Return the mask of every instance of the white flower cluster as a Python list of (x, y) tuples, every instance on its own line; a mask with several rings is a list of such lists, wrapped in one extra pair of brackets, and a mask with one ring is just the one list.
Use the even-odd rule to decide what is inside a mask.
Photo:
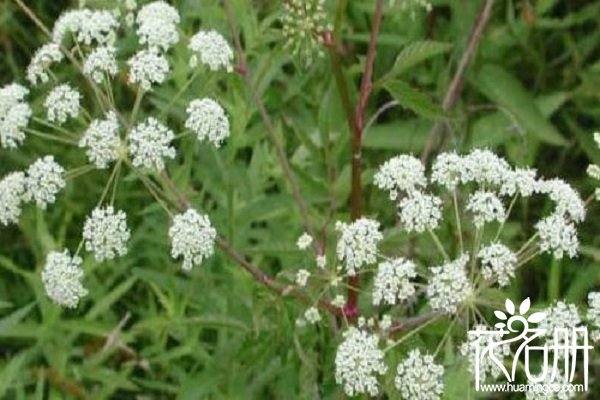
[(200, 31), (191, 38), (188, 47), (194, 53), (190, 59), (190, 67), (195, 68), (200, 63), (204, 65), (213, 71), (224, 70), (228, 72), (233, 72), (233, 52), (227, 41), (217, 32), (213, 30), (209, 31)]
[(61, 44), (65, 38), (72, 38), (77, 42), (88, 46), (94, 44), (103, 45), (112, 43), (116, 38), (116, 31), (120, 24), (111, 12), (104, 10), (100, 10), (80, 9), (64, 12), (55, 23), (52, 33), (52, 41), (57, 44)]
[(75, 118), (79, 113), (81, 96), (79, 92), (68, 84), (61, 84), (53, 89), (48, 95), (44, 103), (47, 110), (47, 119), (51, 122), (57, 122), (62, 125), (69, 117)]
[(109, 45), (107, 46), (102, 46), (95, 49), (89, 54), (84, 63), (83, 68), (83, 73), (99, 84), (103, 82), (108, 77), (115, 76), (118, 72), (118, 64), (116, 58), (116, 47)]
[(398, 258), (393, 260), (380, 263), (374, 281), (373, 296), (373, 304), (378, 305), (382, 303), (392, 305), (396, 304), (397, 300), (402, 301), (406, 300), (415, 294), (415, 289), (414, 284), (409, 280), (416, 277), (415, 265), (412, 261), (401, 258)]
[[(488, 378), (494, 379), (499, 377), (503, 372), (487, 355), (482, 357), (481, 353), (481, 349), (491, 348), (494, 356), (501, 362), (512, 353), (508, 343), (498, 345), (502, 340), (502, 333), (491, 333), (490, 328), (486, 325), (480, 324), (476, 324), (468, 333), (467, 340), (461, 345), (460, 350), (461, 355), (467, 358), (469, 362), (469, 371), (474, 375), (478, 364), (480, 381), (485, 383)], [(483, 334), (475, 332), (490, 332)], [(477, 357), (479, 354), (479, 363), (477, 363)]]
[(37, 160), (27, 169), (26, 176), (26, 190), (23, 197), (24, 201), (33, 201), (42, 209), (46, 209), (47, 205), (55, 202), (57, 193), (66, 186), (64, 175), (65, 171), (63, 167), (58, 164), (50, 154)]
[(473, 213), (473, 222), (477, 228), (482, 228), (485, 223), (489, 223), (495, 221), (504, 222), (506, 217), (506, 212), (502, 203), (502, 202), (498, 196), (492, 192), (482, 191), (477, 191), (470, 196), (466, 206), (467, 210)]
[(40, 83), (46, 83), (49, 79), (48, 71), (52, 64), (61, 62), (64, 57), (59, 45), (55, 43), (48, 43), (38, 49), (33, 56), (27, 69), (27, 80), (33, 85)]
[(149, 49), (158, 52), (159, 50), (166, 51), (179, 41), (178, 25), (180, 22), (180, 16), (178, 12), (175, 8), (164, 1), (155, 1), (145, 5), (139, 10), (136, 20), (138, 27), (137, 32), (140, 44), (147, 45)]
[(213, 143), (216, 148), (220, 147), (222, 143), (230, 134), (230, 126), (229, 121), (222, 107), (215, 101), (208, 98), (192, 100), (189, 105), (186, 111), (188, 115), (184, 126), (195, 133), (200, 141), (208, 140)]
[(83, 234), (86, 250), (90, 251), (94, 254), (96, 261), (101, 262), (105, 260), (111, 260), (117, 256), (122, 256), (127, 254), (127, 242), (130, 237), (130, 232), (127, 225), (125, 212), (121, 211), (116, 212), (112, 206), (102, 208), (96, 208), (86, 220), (84, 225)]
[(339, 260), (343, 262), (348, 276), (354, 276), (359, 269), (364, 265), (372, 264), (376, 262), (377, 246), (383, 236), (379, 230), (380, 225), (377, 221), (366, 218), (361, 218), (349, 224), (338, 221), (336, 224), (336, 230), (341, 233), (340, 237), (337, 244), (337, 256)]
[(422, 355), (419, 349), (411, 350), (407, 358), (398, 365), (395, 380), (395, 385), (404, 400), (440, 400), (444, 387), (443, 381), (444, 367), (436, 364), (432, 355)]
[(17, 223), (21, 213), (21, 205), (23, 201), (26, 188), (26, 180), (24, 172), (12, 172), (5, 176), (0, 182), (0, 224), (4, 225), (8, 225), (13, 223)]
[(429, 299), (431, 308), (436, 311), (448, 313), (453, 313), (457, 312), (459, 305), (465, 301), (472, 294), (473, 290), (472, 285), (467, 276), (466, 265), (469, 260), (468, 254), (464, 254), (455, 260), (442, 265), (431, 268), (431, 276), (426, 291), (427, 296)]
[(139, 84), (142, 90), (149, 91), (153, 84), (160, 84), (164, 82), (170, 69), (169, 64), (165, 56), (150, 50), (142, 50), (138, 52), (127, 62), (130, 67), (129, 76), (129, 83), (134, 84)]
[(590, 333), (592, 341), (596, 342), (600, 340), (600, 292), (592, 292), (588, 294), (588, 307), (587, 317), (589, 324), (593, 326), (594, 330)]
[(555, 214), (575, 222), (582, 222), (585, 218), (585, 204), (577, 192), (567, 183), (560, 179), (552, 179), (550, 180), (538, 181), (538, 191), (548, 195), (550, 199), (554, 201), (556, 205)]
[[(590, 177), (596, 180), (600, 181), (600, 166), (595, 164), (590, 164), (588, 167), (587, 172)], [(600, 150), (600, 132), (595, 132), (593, 136), (597, 146)], [(596, 200), (600, 201), (600, 187), (598, 187), (595, 191), (595, 196)]]
[(1, 147), (10, 149), (18, 147), (24, 141), (25, 137), (24, 130), (28, 124), (32, 113), (30, 106), (24, 100), (29, 92), (28, 89), (18, 84), (13, 83), (0, 88), (0, 143)]
[(442, 203), (441, 199), (435, 196), (423, 193), (419, 191), (415, 191), (400, 201), (399, 206), (400, 210), (399, 215), (403, 228), (408, 232), (414, 232), (421, 233), (428, 230), (430, 231), (436, 229), (442, 217), (441, 207)]
[(577, 308), (574, 304), (566, 303), (562, 301), (558, 301), (553, 305), (544, 310), (546, 317), (538, 324), (538, 328), (546, 330), (546, 336), (549, 341), (553, 341), (553, 337), (555, 330), (568, 330), (580, 326), (582, 322), (581, 317)]
[(500, 286), (507, 286), (512, 278), (515, 276), (515, 272), (517, 261), (517, 257), (515, 253), (511, 251), (508, 247), (500, 243), (495, 242), (481, 249), (478, 254), (478, 257), (481, 261), (481, 271), (484, 278), (490, 282), (497, 281)]
[(426, 186), (427, 182), (425, 175), (425, 168), (419, 159), (413, 156), (403, 154), (395, 157), (385, 162), (374, 176), (374, 183), (380, 189), (389, 191), (391, 200), (397, 199), (400, 193), (407, 193), (409, 194)]
[(563, 374), (557, 374), (554, 377), (548, 373), (545, 380), (541, 382), (536, 382), (538, 385), (532, 385), (532, 390), (527, 391), (525, 397), (526, 400), (570, 400), (576, 398), (577, 394), (577, 390), (565, 390), (571, 383), (566, 380)]
[(364, 394), (375, 396), (379, 393), (379, 387), (377, 379), (377, 375), (382, 375), (388, 370), (384, 362), (384, 352), (378, 348), (379, 338), (375, 335), (370, 334), (365, 331), (350, 327), (343, 335), (344, 339), (337, 349), (335, 360), (335, 378), (337, 383), (343, 386), (345, 393), (349, 396)]
[(321, 321), (321, 316), (317, 308), (315, 307), (310, 307), (305, 311), (304, 316), (305, 319), (308, 323), (315, 324)]
[(172, 247), (171, 254), (173, 258), (183, 257), (183, 262), (182, 269), (189, 271), (195, 265), (200, 265), (203, 261), (214, 253), (214, 244), (216, 237), (216, 231), (211, 224), (210, 220), (206, 215), (202, 215), (193, 209), (189, 209), (184, 213), (174, 216), (172, 225), (169, 230), (169, 235)]
[(305, 269), (300, 269), (296, 274), (295, 281), (298, 286), (302, 287), (306, 286), (307, 283), (310, 276), (310, 272)]
[(174, 158), (176, 153), (174, 148), (169, 145), (174, 138), (174, 135), (172, 131), (153, 117), (149, 117), (144, 122), (140, 123), (133, 128), (128, 137), (130, 142), (129, 151), (132, 158), (132, 164), (136, 167), (143, 167), (160, 171), (164, 169), (164, 158)]
[(79, 141), (79, 147), (86, 148), (86, 154), (89, 160), (99, 169), (104, 169), (108, 167), (110, 163), (118, 159), (119, 155), (119, 147), (121, 142), (119, 136), (119, 124), (117, 116), (113, 111), (109, 111), (104, 119), (97, 119), (92, 122)]
[(305, 232), (298, 238), (297, 242), (297, 246), (300, 250), (304, 250), (308, 249), (311, 245), (313, 241), (313, 240), (312, 236)]
[(535, 225), (540, 241), (539, 245), (542, 252), (552, 252), (555, 258), (559, 259), (563, 258), (564, 254), (571, 258), (575, 257), (578, 253), (579, 247), (579, 241), (577, 237), (577, 231), (575, 225), (559, 214), (553, 214), (541, 220)]
[(86, 296), (88, 292), (83, 286), (81, 282), (83, 278), (83, 271), (81, 268), (82, 259), (77, 256), (71, 257), (67, 249), (62, 252), (52, 251), (47, 256), (46, 263), (42, 272), (42, 280), (46, 293), (56, 304), (69, 308), (75, 308), (78, 304), (82, 297)]

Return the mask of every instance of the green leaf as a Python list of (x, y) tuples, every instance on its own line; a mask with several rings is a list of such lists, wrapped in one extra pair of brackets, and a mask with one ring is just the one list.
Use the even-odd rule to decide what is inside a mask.
[(397, 57), (393, 66), (390, 71), (386, 74), (382, 80), (386, 80), (396, 78), (412, 67), (434, 56), (448, 52), (453, 46), (449, 43), (439, 42), (428, 40), (424, 40), (411, 43), (401, 51)]
[(516, 78), (500, 66), (490, 64), (486, 64), (481, 69), (475, 81), (476, 87), (487, 97), (513, 116), (516, 122), (529, 134), (549, 144), (565, 146), (567, 142), (560, 134), (554, 126), (545, 118), (533, 98)]
[(431, 128), (432, 122), (418, 118), (408, 120), (396, 121), (391, 123), (379, 124), (372, 127), (365, 133), (363, 144), (365, 148), (390, 150), (417, 153), (423, 149), (427, 138), (427, 134)]
[(16, 356), (12, 357), (7, 364), (2, 366), (0, 374), (0, 397), (4, 398), (5, 393), (15, 379), (21, 375), (20, 372), (27, 359), (28, 355), (28, 351), (23, 351)]
[(443, 112), (440, 106), (433, 103), (427, 95), (421, 92), (402, 81), (398, 80), (393, 80), (395, 81), (388, 82), (384, 85), (385, 89), (389, 92), (394, 99), (404, 107), (409, 109), (418, 115), (426, 118), (435, 119), (443, 117)]

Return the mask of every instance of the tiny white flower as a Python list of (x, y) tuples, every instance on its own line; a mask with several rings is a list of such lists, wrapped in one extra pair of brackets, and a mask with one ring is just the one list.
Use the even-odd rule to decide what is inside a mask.
[(195, 133), (199, 141), (208, 140), (213, 143), (216, 148), (220, 147), (222, 143), (230, 134), (230, 128), (229, 121), (223, 109), (218, 103), (213, 100), (208, 98), (194, 100), (190, 103), (186, 111), (188, 115), (184, 126)]
[(505, 177), (499, 192), (500, 195), (514, 196), (516, 193), (524, 197), (528, 197), (537, 192), (539, 188), (538, 182), (536, 177), (537, 173), (536, 169), (522, 168), (518, 168), (513, 171), (509, 171)]
[(298, 286), (302, 287), (306, 286), (308, 280), (310, 276), (310, 272), (304, 269), (300, 269), (296, 274), (295, 281)]
[(0, 144), (2, 148), (13, 149), (21, 145), (25, 138), (24, 130), (28, 125), (32, 112), (30, 106), (25, 102), (25, 98), (29, 92), (27, 88), (15, 83), (3, 86), (0, 90)]
[(540, 192), (546, 194), (555, 202), (556, 206), (555, 213), (566, 216), (574, 222), (582, 222), (585, 218), (585, 205), (579, 194), (567, 183), (560, 179), (550, 179), (552, 180), (540, 181), (538, 184)]
[(401, 258), (398, 258), (391, 261), (386, 261), (379, 264), (376, 276), (375, 275), (372, 300), (374, 305), (379, 305), (382, 303), (390, 305), (396, 304), (397, 300), (404, 301), (411, 297), (415, 294), (415, 289), (414, 284), (409, 280), (416, 277), (415, 265), (412, 261)]
[(551, 306), (550, 306), (544, 310), (546, 317), (538, 324), (537, 329), (545, 330), (545, 334), (548, 344), (554, 343), (554, 335), (556, 330), (563, 331), (571, 331), (571, 329), (581, 326), (582, 320), (578, 310), (574, 304), (558, 301)]
[(379, 322), (379, 327), (384, 331), (386, 331), (390, 329), (392, 325), (392, 320), (390, 315), (385, 313)]
[(227, 41), (217, 32), (212, 30), (210, 31), (200, 31), (191, 38), (188, 48), (195, 53), (190, 60), (190, 65), (193, 69), (197, 66), (198, 62), (206, 66), (212, 71), (216, 71), (223, 69), (229, 72), (233, 72), (233, 52)]
[(176, 154), (174, 147), (170, 145), (174, 137), (174, 133), (167, 127), (152, 117), (149, 118), (134, 127), (129, 136), (130, 143), (129, 150), (132, 157), (132, 164), (136, 167), (142, 167), (161, 171), (165, 168), (164, 158), (174, 158)]
[(480, 190), (472, 194), (469, 198), (466, 207), (467, 210), (473, 212), (473, 222), (477, 228), (482, 228), (487, 223), (495, 221), (504, 222), (506, 218), (506, 212), (503, 204), (499, 197), (495, 193)]
[(83, 73), (99, 84), (103, 82), (107, 76), (115, 76), (118, 72), (118, 66), (116, 58), (116, 48), (113, 46), (103, 46), (95, 49), (91, 52), (85, 61), (83, 67)]
[(189, 271), (195, 265), (201, 265), (203, 260), (213, 255), (214, 251), (214, 245), (217, 234), (208, 217), (199, 213), (193, 209), (188, 209), (185, 213), (179, 214), (173, 218), (173, 222), (169, 230), (169, 235), (172, 247), (171, 254), (173, 258), (183, 257), (183, 262), (182, 269)]
[(377, 376), (385, 374), (387, 368), (384, 362), (384, 355), (383, 351), (379, 349), (379, 339), (376, 335), (372, 335), (362, 330), (351, 327), (343, 334), (344, 339), (337, 349), (335, 360), (335, 378), (337, 383), (343, 386), (345, 393), (349, 396), (364, 394), (376, 397), (379, 393), (379, 386)]
[(83, 234), (86, 250), (93, 252), (95, 257), (96, 261), (101, 262), (105, 260), (111, 260), (117, 256), (122, 256), (127, 254), (127, 242), (130, 237), (130, 232), (127, 226), (126, 215), (123, 211), (115, 211), (112, 205), (104, 208), (96, 208), (86, 220), (84, 225)]
[(540, 248), (542, 252), (552, 252), (554, 257), (560, 259), (566, 254), (570, 259), (577, 255), (579, 248), (579, 241), (577, 237), (577, 231), (575, 225), (565, 219), (563, 215), (553, 214), (537, 222), (535, 226), (540, 239)]
[(81, 9), (68, 11), (62, 14), (56, 22), (52, 32), (52, 39), (54, 43), (61, 44), (65, 38), (72, 38), (76, 41), (89, 46), (93, 43), (104, 45), (114, 42), (119, 24), (116, 18), (111, 12), (104, 10), (97, 10)]
[(464, 254), (457, 259), (440, 266), (431, 268), (431, 277), (428, 285), (426, 289), (426, 294), (429, 299), (431, 308), (436, 311), (441, 311), (447, 313), (455, 313), (458, 309), (459, 305), (465, 301), (473, 292), (473, 289), (465, 268), (469, 258), (468, 254)]
[(463, 157), (454, 152), (448, 152), (446, 153), (442, 153), (438, 155), (432, 165), (431, 181), (440, 185), (451, 191), (455, 190), (458, 184), (460, 183), (464, 173), (465, 163)]
[(336, 230), (341, 233), (340, 237), (337, 244), (337, 254), (339, 261), (343, 261), (348, 276), (354, 276), (357, 270), (366, 264), (372, 264), (376, 262), (377, 246), (383, 236), (379, 230), (380, 222), (366, 218), (361, 218), (350, 224), (337, 221), (336, 226)]
[(180, 17), (178, 12), (174, 7), (163, 1), (155, 1), (143, 6), (139, 11), (136, 20), (138, 26), (137, 33), (140, 39), (140, 44), (144, 44), (151, 48), (166, 51), (179, 41), (178, 25), (180, 21)]
[(118, 159), (120, 142), (118, 131), (119, 131), (119, 123), (116, 114), (111, 110), (104, 119), (98, 119), (93, 121), (85, 132), (79, 142), (79, 147), (87, 147), (86, 154), (89, 160), (99, 169), (104, 169), (108, 167), (110, 163)]
[(70, 117), (75, 118), (79, 113), (81, 96), (79, 92), (68, 84), (61, 84), (53, 89), (46, 98), (44, 105), (47, 110), (47, 119), (51, 122), (57, 122), (60, 124), (64, 123)]
[(434, 230), (438, 226), (442, 216), (441, 209), (442, 203), (441, 199), (436, 196), (423, 193), (419, 191), (415, 191), (409, 196), (402, 199), (399, 204), (400, 213), (399, 211), (400, 220), (404, 229), (408, 232), (414, 232), (421, 233), (427, 230)]
[(0, 225), (8, 225), (12, 223), (17, 223), (21, 213), (21, 207), (26, 187), (26, 180), (24, 172), (13, 172), (10, 173), (0, 180)]
[(141, 50), (132, 57), (127, 63), (130, 68), (128, 80), (130, 84), (139, 84), (143, 90), (150, 90), (153, 84), (160, 84), (164, 82), (170, 70), (169, 64), (167, 60), (163, 55), (147, 50)]
[(318, 255), (316, 258), (316, 263), (318, 268), (323, 269), (326, 267), (327, 260), (325, 255)]
[(374, 182), (376, 186), (383, 190), (389, 190), (392, 201), (397, 198), (399, 192), (409, 193), (424, 188), (427, 182), (425, 176), (425, 170), (423, 165), (419, 159), (413, 156), (403, 154), (386, 161), (379, 169), (374, 178)]
[(38, 49), (33, 56), (27, 69), (27, 80), (33, 85), (40, 83), (46, 83), (49, 79), (48, 71), (52, 64), (61, 62), (64, 57), (59, 45), (55, 43), (48, 43)]
[(444, 371), (444, 367), (435, 363), (433, 356), (428, 354), (422, 355), (418, 348), (409, 352), (408, 357), (398, 364), (395, 380), (395, 385), (404, 400), (436, 400), (440, 399), (444, 389), (443, 379)]
[(461, 183), (475, 182), (481, 184), (485, 184), (497, 187), (501, 186), (504, 181), (506, 176), (510, 174), (511, 169), (509, 164), (505, 160), (489, 150), (476, 149), (463, 158), (463, 167), (461, 177)]
[(83, 278), (83, 271), (81, 268), (82, 259), (77, 256), (71, 257), (67, 249), (62, 252), (54, 251), (47, 255), (46, 263), (42, 272), (42, 280), (47, 295), (58, 305), (69, 308), (75, 308), (81, 299), (87, 295), (88, 291), (83, 286), (81, 282)]
[(317, 308), (315, 307), (310, 307), (305, 311), (304, 316), (304, 317), (308, 323), (315, 324), (321, 321), (321, 316)]
[(54, 156), (48, 155), (40, 158), (30, 165), (26, 172), (26, 190), (24, 196), (25, 201), (29, 201), (33, 200), (41, 209), (46, 209), (47, 205), (55, 202), (57, 193), (66, 186), (66, 182), (64, 178), (65, 169), (54, 161)]
[(309, 234), (305, 232), (298, 238), (297, 243), (297, 247), (301, 250), (305, 250), (310, 247), (313, 241), (313, 238)]
[(499, 243), (493, 243), (479, 250), (478, 256), (481, 260), (481, 271), (484, 278), (489, 281), (496, 280), (500, 286), (507, 286), (512, 278), (515, 276), (515, 272), (517, 261), (517, 257), (515, 253), (510, 250), (507, 246)]
[(342, 295), (336, 295), (331, 304), (335, 306), (335, 307), (342, 308), (345, 306), (346, 302), (346, 298)]

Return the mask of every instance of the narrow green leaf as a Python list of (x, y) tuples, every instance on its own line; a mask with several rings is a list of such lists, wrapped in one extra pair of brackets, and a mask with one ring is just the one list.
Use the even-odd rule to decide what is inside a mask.
[(482, 67), (475, 81), (476, 87), (487, 97), (511, 114), (519, 125), (529, 134), (544, 142), (551, 144), (564, 146), (568, 143), (560, 134), (557, 130), (543, 115), (533, 98), (516, 78), (500, 66), (488, 64)]
[(401, 51), (397, 57), (393, 66), (389, 72), (385, 75), (384, 80), (396, 78), (412, 67), (434, 56), (448, 52), (453, 46), (449, 43), (439, 42), (428, 40), (424, 40), (411, 43)]
[(397, 101), (404, 107), (409, 109), (418, 115), (426, 118), (435, 119), (443, 117), (443, 112), (440, 106), (433, 103), (427, 95), (410, 86), (405, 82), (398, 80), (393, 80), (395, 81), (388, 82), (384, 85), (385, 89), (391, 94), (393, 98)]

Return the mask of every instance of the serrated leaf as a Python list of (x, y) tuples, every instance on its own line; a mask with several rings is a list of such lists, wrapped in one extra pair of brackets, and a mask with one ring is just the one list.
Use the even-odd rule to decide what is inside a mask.
[(412, 67), (426, 60), (435, 56), (449, 51), (452, 47), (451, 43), (438, 42), (429, 40), (412, 42), (399, 53), (392, 68), (385, 76), (382, 80), (387, 80), (396, 78)]
[(560, 134), (554, 126), (545, 118), (533, 98), (516, 78), (502, 67), (491, 64), (486, 64), (481, 69), (475, 81), (478, 88), (484, 95), (511, 114), (519, 125), (529, 134), (546, 143), (563, 146), (568, 143)]
[(386, 83), (384, 87), (396, 101), (404, 107), (409, 109), (418, 115), (426, 118), (435, 119), (443, 117), (443, 112), (440, 106), (433, 103), (427, 95), (412, 87), (408, 84), (399, 80), (395, 80)]

